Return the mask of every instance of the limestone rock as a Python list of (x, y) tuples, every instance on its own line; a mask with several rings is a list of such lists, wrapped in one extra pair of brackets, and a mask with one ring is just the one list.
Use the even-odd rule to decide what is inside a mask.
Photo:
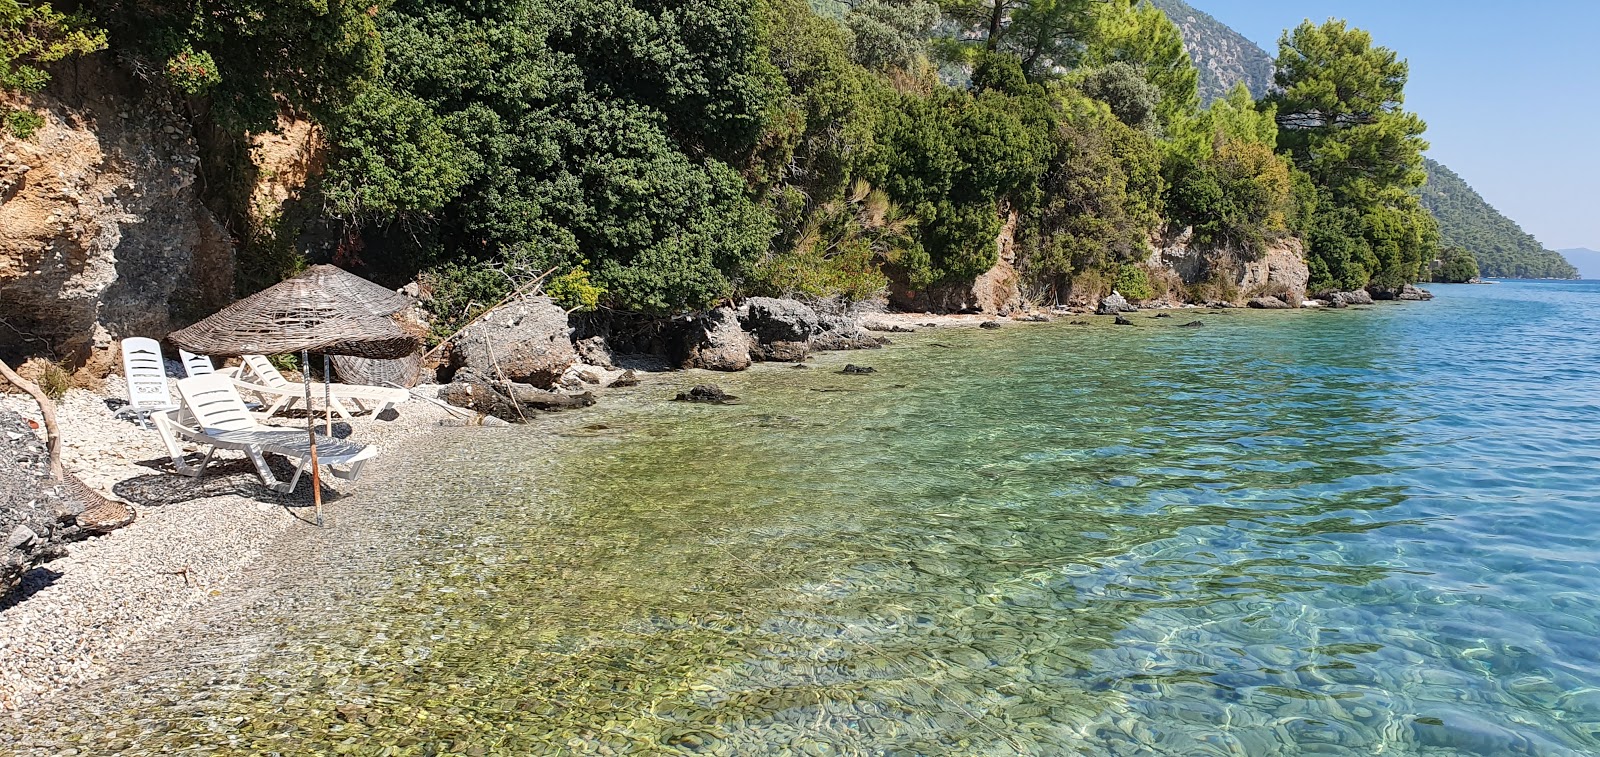
[(593, 394), (587, 392), (575, 395), (551, 392), (521, 383), (491, 381), (470, 368), (457, 371), (452, 383), (441, 388), (439, 392), (440, 399), (452, 405), (469, 409), (507, 421), (520, 422), (541, 411), (554, 411), (587, 407), (596, 403)]
[(693, 386), (690, 390), (676, 394), (675, 401), (711, 404), (728, 404), (739, 398), (728, 394), (718, 386), (710, 384)]
[(575, 341), (575, 351), (583, 363), (607, 369), (615, 368), (615, 357), (606, 339), (599, 335)]
[(745, 370), (751, 366), (752, 339), (742, 328), (737, 312), (727, 307), (716, 309), (686, 326), (685, 351), (682, 367), (729, 372)]
[(1258, 309), (1290, 309), (1291, 305), (1276, 297), (1272, 296), (1259, 296), (1251, 299), (1248, 303), (1248, 307)]
[(1372, 295), (1363, 289), (1347, 292), (1333, 292), (1323, 295), (1321, 299), (1327, 302), (1329, 307), (1336, 308), (1342, 308), (1354, 305), (1369, 305), (1374, 303)]
[(508, 303), (464, 330), (454, 341), (452, 347), (452, 366), (470, 368), (482, 376), (545, 387), (555, 386), (569, 366), (579, 361), (577, 352), (571, 340), (566, 312), (549, 298), (542, 296), (524, 296)]
[(1101, 300), (1097, 309), (1097, 313), (1103, 315), (1111, 315), (1129, 312), (1136, 312), (1138, 308), (1129, 303), (1120, 293), (1114, 292)]
[(818, 331), (811, 339), (811, 348), (820, 351), (833, 351), (867, 349), (877, 349), (882, 347), (883, 341), (871, 335), (865, 327), (854, 317), (847, 313), (819, 313)]
[(751, 356), (759, 360), (781, 362), (801, 362), (809, 354), (811, 338), (819, 331), (820, 318), (812, 308), (796, 300), (758, 297), (747, 300), (741, 320), (745, 328), (751, 332), (755, 341)]
[(81, 364), (93, 358), (109, 368), (116, 339), (139, 335), (159, 337), (225, 304), (233, 289), (234, 255), (229, 233), (201, 200), (197, 188), (198, 146), (185, 119), (159, 98), (137, 95), (143, 88), (97, 55), (63, 65), (46, 91), (26, 96), (18, 105), (44, 117), (44, 125), (27, 141), (0, 136), (0, 308), (11, 328), (0, 329), (0, 350), (40, 351), (40, 344), (26, 339), (37, 336), (55, 354)]

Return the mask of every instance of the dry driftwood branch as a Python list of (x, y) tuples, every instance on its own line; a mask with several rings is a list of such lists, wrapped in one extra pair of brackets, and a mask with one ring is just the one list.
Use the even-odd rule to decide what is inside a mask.
[(431, 357), (447, 345), (465, 330), (497, 309), (513, 298), (537, 287), (547, 278), (556, 271), (558, 267), (552, 267), (531, 281), (518, 288), (470, 320), (431, 349), (422, 355), (424, 361)]
[(64, 471), (61, 459), (61, 439), (55, 413), (55, 404), (37, 385), (23, 378), (12, 370), (4, 361), (0, 361), (0, 376), (32, 396), (40, 410), (46, 432), (51, 478), (58, 482), (64, 480)]

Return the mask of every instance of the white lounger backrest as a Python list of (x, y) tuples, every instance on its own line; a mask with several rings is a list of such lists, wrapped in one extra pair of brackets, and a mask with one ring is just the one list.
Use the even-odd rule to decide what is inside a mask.
[(135, 408), (172, 406), (165, 368), (159, 345), (155, 340), (143, 337), (134, 337), (122, 340), (122, 359), (130, 403)]
[(180, 359), (187, 377), (193, 377), (215, 373), (215, 368), (210, 358), (204, 355), (198, 355), (179, 349)]
[(213, 374), (183, 379), (177, 382), (178, 391), (184, 402), (185, 410), (203, 432), (250, 430), (258, 426), (234, 387), (230, 378), (223, 374)]
[(247, 368), (259, 378), (265, 386), (276, 388), (286, 387), (289, 383), (276, 369), (264, 355), (245, 355), (243, 360)]

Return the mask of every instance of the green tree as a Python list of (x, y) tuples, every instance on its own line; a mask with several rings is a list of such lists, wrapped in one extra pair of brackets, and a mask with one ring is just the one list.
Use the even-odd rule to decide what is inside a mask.
[(1431, 280), (1436, 282), (1455, 283), (1464, 283), (1478, 278), (1480, 274), (1478, 265), (1472, 253), (1460, 247), (1446, 247), (1439, 251), (1439, 256), (1433, 262), (1431, 268)]
[(379, 73), (383, 52), (375, 19), (381, 7), (365, 0), (198, 0), (186, 3), (128, 3), (117, 0), (88, 0), (83, 7), (110, 28), (120, 51), (131, 57), (136, 67), (159, 72), (184, 93), (207, 98), (218, 121), (231, 128), (260, 132), (275, 128), (280, 100), (319, 117), (329, 114)]
[(1279, 143), (1320, 190), (1325, 217), (1312, 225), (1313, 287), (1394, 286), (1416, 280), (1438, 241), (1437, 226), (1419, 204), (1413, 192), (1424, 180), (1421, 155), (1428, 145), (1421, 137), (1426, 127), (1420, 118), (1402, 109), (1409, 66), (1392, 50), (1373, 46), (1369, 33), (1348, 27), (1344, 21), (1331, 20), (1319, 26), (1307, 22), (1282, 36), (1276, 82), (1280, 90), (1269, 97), (1280, 129)]
[(1181, 32), (1158, 7), (1132, 0), (1108, 0), (1093, 5), (1093, 29), (1085, 38), (1086, 44), (1081, 61), (1084, 65), (1101, 66), (1121, 61), (1136, 66), (1162, 94), (1157, 110), (1162, 126), (1168, 127), (1195, 112), (1199, 108), (1198, 85), (1199, 74), (1184, 46)]
[(1261, 254), (1269, 242), (1288, 233), (1293, 207), (1294, 184), (1289, 163), (1275, 152), (1277, 133), (1273, 105), (1258, 107), (1242, 84), (1223, 99), (1215, 102), (1206, 111), (1178, 123), (1174, 138), (1167, 143), (1166, 174), (1170, 185), (1166, 208), (1172, 220), (1193, 228), (1197, 242), (1222, 246), (1251, 257)]

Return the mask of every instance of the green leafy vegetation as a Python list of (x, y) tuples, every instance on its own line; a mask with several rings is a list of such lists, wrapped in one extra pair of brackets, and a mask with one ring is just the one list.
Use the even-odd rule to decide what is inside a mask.
[(31, 91), (43, 88), (50, 78), (46, 68), (49, 64), (71, 57), (101, 50), (106, 47), (106, 32), (96, 26), (88, 15), (81, 13), (63, 13), (44, 2), (24, 4), (18, 0), (0, 0), (0, 90), (16, 90)]
[(1479, 278), (1480, 270), (1472, 254), (1467, 250), (1457, 247), (1446, 247), (1440, 251), (1439, 257), (1430, 264), (1430, 280), (1435, 282), (1452, 283), (1464, 283)]
[(110, 29), (119, 58), (185, 99), (207, 138), (239, 148), (248, 132), (274, 128), (284, 108), (319, 121), (330, 145), (326, 167), (291, 211), (252, 214), (239, 267), (241, 288), (255, 288), (306, 263), (305, 229), (331, 227), (339, 255), (400, 276), (420, 275), (433, 291), (436, 328), (447, 329), (548, 271), (548, 291), (566, 306), (670, 314), (757, 293), (859, 300), (894, 286), (913, 290), (967, 282), (992, 268), (1009, 241), (1029, 291), (1044, 300), (1092, 298), (1115, 288), (1139, 300), (1163, 294), (1169, 282), (1143, 268), (1158, 233), (1191, 226), (1197, 243), (1250, 259), (1291, 235), (1305, 237), (1317, 286), (1349, 288), (1417, 280), (1434, 256), (1437, 233), (1412, 192), (1420, 182), (1421, 120), (1401, 109), (1406, 64), (1339, 21), (1286, 33), (1279, 93), (1261, 103), (1242, 87), (1202, 108), (1199, 73), (1178, 29), (1158, 7), (1133, 0), (489, 0), (466, 3), (218, 0), (154, 7), (90, 0), (80, 21)]
[(1438, 219), (1444, 245), (1471, 251), (1482, 276), (1502, 278), (1544, 278), (1569, 279), (1578, 277), (1578, 271), (1558, 253), (1547, 249), (1513, 221), (1496, 210), (1457, 174), (1439, 163), (1429, 160), (1423, 163), (1429, 180), (1420, 190), (1421, 203)]
[(1429, 146), (1420, 136), (1427, 127), (1419, 117), (1402, 109), (1408, 65), (1391, 49), (1373, 46), (1369, 33), (1348, 27), (1344, 21), (1331, 20), (1319, 26), (1307, 22), (1281, 37), (1276, 80), (1279, 89), (1265, 101), (1276, 108), (1279, 142), (1316, 188), (1309, 219), (1308, 254), (1312, 290), (1354, 289), (1372, 284), (1390, 287), (1417, 280), (1438, 246), (1438, 226), (1413, 194), (1423, 183), (1422, 152)]

